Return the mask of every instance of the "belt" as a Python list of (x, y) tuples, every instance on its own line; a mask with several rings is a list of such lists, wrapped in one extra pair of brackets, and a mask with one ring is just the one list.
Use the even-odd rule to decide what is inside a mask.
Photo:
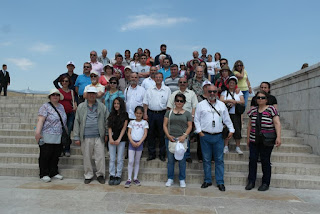
[(154, 111), (149, 109), (147, 110), (153, 113), (160, 114), (161, 113), (165, 113), (166, 112), (166, 108), (165, 110)]
[(215, 133), (211, 133), (203, 131), (201, 132), (206, 134), (213, 135), (218, 135), (222, 133), (223, 132)]

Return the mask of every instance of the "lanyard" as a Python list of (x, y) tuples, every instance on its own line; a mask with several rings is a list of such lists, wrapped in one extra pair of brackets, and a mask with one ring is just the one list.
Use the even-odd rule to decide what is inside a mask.
[(216, 112), (220, 117), (221, 115), (217, 110), (208, 100), (209, 99), (206, 99), (208, 103)]

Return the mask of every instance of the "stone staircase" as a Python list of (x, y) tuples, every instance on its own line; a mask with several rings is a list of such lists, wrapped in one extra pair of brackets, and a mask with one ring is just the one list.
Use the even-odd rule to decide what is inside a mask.
[[(0, 176), (28, 176), (37, 177), (39, 173), (38, 166), (38, 162), (39, 148), (34, 138), (34, 128), (36, 124), (37, 116), (37, 111), (42, 104), (48, 101), (47, 96), (30, 96), (0, 97)], [(296, 136), (295, 131), (289, 130), (287, 124), (282, 124), (282, 146), (279, 148), (274, 148), (271, 159), (272, 163), (272, 174), (271, 187), (293, 188), (320, 189), (320, 157), (313, 154), (311, 147), (303, 144), (303, 139)], [(233, 141), (230, 142), (230, 153), (225, 155), (225, 181), (226, 185), (245, 185), (247, 181), (249, 152), (246, 146), (246, 124), (242, 132), (243, 136), (241, 143), (241, 148), (244, 154), (240, 156), (234, 152), (235, 146)], [(166, 162), (162, 162), (158, 159), (151, 161), (146, 161), (147, 153), (145, 151), (141, 160), (139, 178), (141, 181), (156, 182), (165, 182), (167, 178)], [(60, 158), (59, 167), (61, 174), (66, 178), (74, 178), (83, 179), (83, 173), (82, 158), (80, 147), (72, 145), (70, 158), (64, 157)], [(203, 181), (203, 167), (201, 163), (198, 163), (196, 156), (196, 143), (191, 143), (191, 150), (193, 163), (187, 163), (187, 177), (186, 182), (200, 185)], [(127, 176), (127, 160), (125, 160), (122, 180), (126, 180)], [(261, 167), (259, 163), (258, 170), (258, 178), (257, 185), (259, 185), (261, 176)], [(178, 167), (176, 163), (175, 173), (178, 174)], [(244, 117), (245, 125), (248, 119)], [(108, 167), (108, 158), (106, 158), (106, 162)]]

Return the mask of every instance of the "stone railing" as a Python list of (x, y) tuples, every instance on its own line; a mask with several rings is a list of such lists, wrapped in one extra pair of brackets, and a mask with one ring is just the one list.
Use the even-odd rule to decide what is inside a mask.
[(275, 80), (271, 82), (271, 94), (277, 97), (279, 112), (280, 110), (280, 118), (283, 118), (285, 122), (290, 124), (290, 127), (296, 131), (298, 136), (304, 138), (304, 143), (310, 145), (313, 149), (313, 153), (320, 155), (320, 63), (316, 64), (291, 74)]

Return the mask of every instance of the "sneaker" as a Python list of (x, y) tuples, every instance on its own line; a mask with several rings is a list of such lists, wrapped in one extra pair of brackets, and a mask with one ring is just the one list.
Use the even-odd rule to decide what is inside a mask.
[(63, 178), (63, 176), (59, 174), (56, 175), (52, 177), (60, 180), (64, 179)]
[(236, 147), (236, 150), (235, 150), (239, 155), (243, 155), (243, 153), (240, 148), (241, 147)]
[(180, 186), (181, 188), (185, 188), (186, 186), (185, 180), (180, 180)]
[(127, 180), (125, 184), (125, 188), (129, 188), (131, 185), (131, 180)]
[(98, 177), (97, 178), (98, 182), (101, 184), (105, 184), (105, 180), (104, 176), (100, 176)]
[(70, 157), (70, 152), (66, 152), (65, 155), (66, 157)]
[(224, 151), (224, 154), (229, 153), (229, 151), (228, 146), (225, 146), (224, 149), (223, 153)]
[(119, 185), (121, 182), (121, 178), (119, 177), (115, 177), (114, 184), (115, 185)]
[(141, 186), (141, 184), (139, 180), (137, 179), (136, 179), (132, 182), (137, 186)]
[(41, 180), (46, 183), (51, 181), (51, 178), (48, 176), (44, 176), (39, 180)]
[(165, 187), (169, 187), (174, 183), (173, 179), (168, 179), (168, 180), (165, 185), (167, 186)]
[(115, 177), (114, 176), (110, 176), (108, 184), (110, 185), (114, 185)]

